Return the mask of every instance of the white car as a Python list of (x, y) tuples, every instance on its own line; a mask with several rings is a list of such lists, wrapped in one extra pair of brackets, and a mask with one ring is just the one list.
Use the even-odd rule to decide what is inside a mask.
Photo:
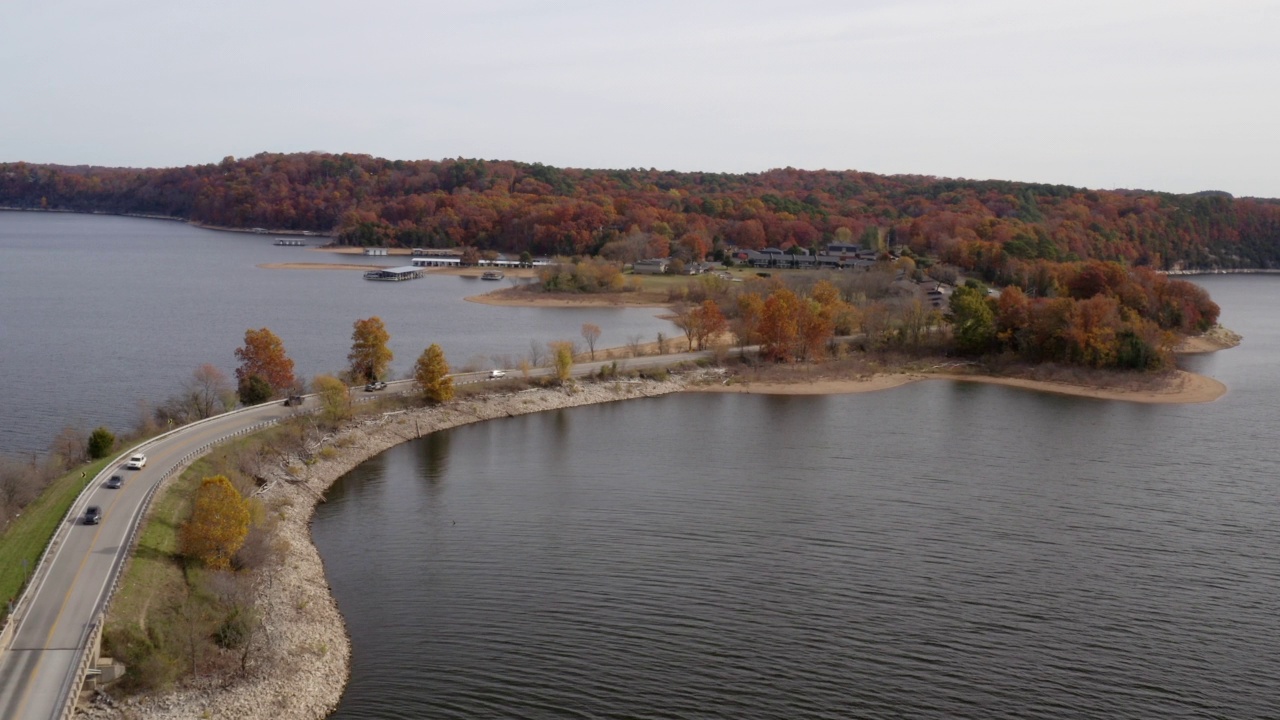
[(135, 470), (140, 470), (146, 465), (147, 457), (141, 453), (130, 457), (124, 466), (128, 469)]
[(503, 370), (495, 369), (491, 370), (488, 377), (492, 379), (502, 378), (506, 376), (507, 373)]

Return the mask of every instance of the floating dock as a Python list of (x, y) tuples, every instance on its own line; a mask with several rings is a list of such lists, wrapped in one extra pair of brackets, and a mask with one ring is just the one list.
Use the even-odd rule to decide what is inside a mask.
[(299, 247), (304, 247), (305, 243), (300, 240), (277, 238), (275, 241), (274, 245), (278, 246)]
[(402, 267), (386, 268), (369, 271), (363, 275), (366, 280), (395, 282), (422, 278), (424, 272), (420, 267), (410, 266), (400, 266)]

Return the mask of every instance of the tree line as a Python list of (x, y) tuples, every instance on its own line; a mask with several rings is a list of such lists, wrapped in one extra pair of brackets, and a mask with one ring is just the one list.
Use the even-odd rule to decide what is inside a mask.
[(518, 254), (601, 256), (622, 261), (638, 256), (696, 260), (732, 248), (817, 248), (837, 240), (861, 242), (872, 249), (900, 247), (978, 267), (997, 254), (1024, 261), (1113, 261), (1156, 269), (1280, 267), (1280, 200), (1233, 198), (1219, 191), (1184, 195), (1146, 191), (1108, 191), (1012, 181), (972, 181), (908, 175), (887, 176), (853, 171), (805, 171), (789, 168), (742, 174), (660, 171), (652, 169), (601, 170), (558, 168), (535, 163), (465, 159), (403, 161), (348, 154), (264, 154), (183, 168), (135, 169), (0, 163), (0, 206), (172, 216), (215, 226), (329, 232), (344, 244), (410, 247), (449, 247)]

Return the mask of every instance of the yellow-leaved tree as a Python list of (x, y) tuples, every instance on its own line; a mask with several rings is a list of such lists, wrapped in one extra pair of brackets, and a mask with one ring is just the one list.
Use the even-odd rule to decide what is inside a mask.
[(557, 378), (562, 384), (568, 381), (571, 377), (573, 364), (573, 343), (569, 341), (556, 341), (551, 344), (554, 364)]
[(180, 529), (179, 536), (181, 551), (185, 556), (199, 560), (208, 567), (214, 569), (227, 569), (232, 558), (242, 545), (248, 532), (250, 520), (248, 503), (235, 488), (227, 477), (220, 475), (204, 479), (197, 492), (190, 516)]
[(351, 402), (349, 388), (339, 379), (331, 375), (322, 374), (315, 377), (312, 382), (312, 388), (319, 398), (322, 414), (325, 420), (335, 423), (344, 420), (351, 415)]
[(429, 403), (438, 404), (446, 402), (452, 399), (454, 392), (453, 381), (449, 376), (449, 368), (443, 352), (439, 345), (432, 343), (420, 356), (415, 364), (413, 376), (423, 399)]
[(352, 378), (357, 382), (371, 382), (380, 380), (386, 372), (393, 357), (393, 353), (387, 346), (389, 335), (382, 320), (377, 316), (355, 321), (352, 335), (353, 345), (348, 357)]

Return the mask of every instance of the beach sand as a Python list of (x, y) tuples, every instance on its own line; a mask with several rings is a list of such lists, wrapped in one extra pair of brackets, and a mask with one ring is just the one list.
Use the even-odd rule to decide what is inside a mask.
[(952, 373), (922, 373), (880, 374), (865, 378), (835, 379), (821, 379), (810, 382), (744, 382), (721, 385), (697, 386), (689, 390), (696, 392), (727, 392), (790, 395), (846, 394), (884, 390), (923, 380), (937, 379), (992, 384), (1089, 398), (1158, 404), (1205, 403), (1214, 401), (1226, 394), (1227, 388), (1223, 383), (1205, 376), (1179, 370), (1174, 372), (1162, 387), (1151, 389), (1135, 389), (1092, 387), (1050, 381)]

